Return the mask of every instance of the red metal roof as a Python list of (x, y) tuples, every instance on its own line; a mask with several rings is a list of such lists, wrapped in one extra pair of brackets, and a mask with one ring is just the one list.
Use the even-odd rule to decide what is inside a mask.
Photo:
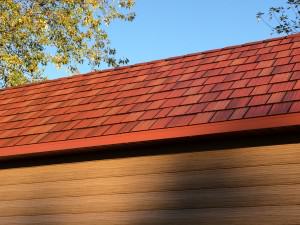
[(211, 134), (289, 126), (300, 125), (300, 34), (236, 46), (177, 57), (81, 75), (63, 78), (25, 86), (0, 90), (0, 157), (65, 150), (70, 150), (116, 144)]

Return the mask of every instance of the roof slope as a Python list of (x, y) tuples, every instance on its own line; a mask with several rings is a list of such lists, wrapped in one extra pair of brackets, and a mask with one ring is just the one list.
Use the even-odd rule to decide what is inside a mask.
[(0, 90), (0, 157), (41, 152), (76, 149), (81, 148), (123, 143), (236, 131), (295, 125), (300, 125), (300, 88), (300, 34), (289, 36), (178, 57), (130, 66), (59, 79), (22, 87)]

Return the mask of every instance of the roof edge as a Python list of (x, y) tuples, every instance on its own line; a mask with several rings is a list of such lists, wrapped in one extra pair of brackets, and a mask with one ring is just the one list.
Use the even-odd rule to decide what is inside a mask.
[(223, 50), (234, 49), (232, 48), (242, 47), (246, 46), (251, 45), (268, 42), (278, 40), (289, 38), (292, 38), (300, 36), (300, 32), (293, 34), (280, 36), (276, 37), (272, 37), (261, 40), (247, 42), (239, 44), (235, 44), (228, 46), (217, 48), (206, 50), (199, 51), (182, 55), (172, 56), (144, 62), (139, 62), (118, 67), (107, 68), (105, 69), (95, 70), (83, 73), (73, 75), (69, 75), (62, 77), (41, 81), (30, 83), (25, 84), (13, 87), (9, 87), (1, 89), (0, 88), (0, 92), (2, 91), (9, 90), (13, 90), (30, 86), (34, 86), (49, 83), (66, 79), (70, 79), (74, 78), (88, 75), (99, 74), (109, 72), (116, 71), (128, 68), (131, 68), (144, 65), (147, 64), (152, 64), (160, 62), (167, 61), (175, 60), (179, 58), (181, 58), (190, 57), (195, 55), (211, 53)]
[(291, 113), (293, 114), (276, 115), (256, 118), (252, 118), (230, 121), (219, 122), (213, 123), (171, 128), (146, 131), (143, 131), (128, 133), (96, 137), (71, 140), (34, 144), (20, 146), (16, 146), (0, 148), (0, 159), (7, 158), (13, 158), (19, 156), (28, 156), (46, 153), (63, 152), (68, 152), (77, 150), (81, 150), (89, 148), (96, 148), (121, 144), (136, 143), (141, 142), (163, 140), (161, 139), (168, 140), (176, 138), (193, 137), (217, 134), (223, 134), (237, 132), (256, 130), (296, 126), (300, 125), (300, 113)]

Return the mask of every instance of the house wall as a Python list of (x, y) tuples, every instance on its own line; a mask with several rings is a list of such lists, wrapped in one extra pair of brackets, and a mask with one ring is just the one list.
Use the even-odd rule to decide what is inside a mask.
[(299, 224), (300, 218), (300, 144), (288, 144), (211, 150), (203, 150), (199, 145), (199, 151), (189, 152), (188, 143), (183, 151), (160, 155), (147, 155), (128, 157), (105, 158), (94, 160), (15, 168), (0, 168), (0, 224), (7, 225), (104, 225), (161, 225), (168, 224), (176, 225), (191, 224), (238, 225), (269, 224), (276, 225)]

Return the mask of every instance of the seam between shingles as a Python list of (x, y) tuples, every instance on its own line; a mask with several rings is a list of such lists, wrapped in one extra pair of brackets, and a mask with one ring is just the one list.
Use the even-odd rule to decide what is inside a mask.
[[(123, 70), (122, 69), (122, 68), (124, 69), (136, 66), (134, 65), (130, 65), (132, 66), (127, 66), (120, 68), (116, 69), (113, 69), (105, 70), (98, 72), (94, 72), (88, 73), (86, 74), (96, 75), (94, 74), (98, 75), (101, 73), (119, 71)], [(147, 63), (141, 63), (144, 65), (153, 64), (154, 66), (157, 62), (157, 64), (160, 62), (165, 61), (167, 60), (159, 60), (155, 61)], [(199, 55), (203, 54), (203, 52), (198, 52), (200, 53), (196, 53), (192, 54), (192, 56)], [(70, 78), (61, 78), (57, 79), (57, 81), (59, 81), (65, 79), (72, 79), (72, 77)], [(239, 46), (240, 45), (236, 46), (232, 46), (233, 48), (235, 47), (237, 48), (242, 47), (245, 45)], [(56, 81), (56, 80), (52, 80), (54, 81), (48, 81), (49, 84), (50, 83)], [(186, 56), (180, 56), (177, 58), (183, 58)], [(86, 75), (78, 75), (78, 77), (82, 77)], [(97, 78), (92, 78), (90, 79), (84, 79), (87, 80), (95, 79)], [(264, 40), (267, 42), (271, 41), (273, 40)], [(37, 88), (39, 89), (43, 89), (46, 87), (40, 87), (42, 88)], [(47, 82), (43, 82), (45, 83), (39, 83), (42, 84), (46, 84)], [(104, 77), (108, 77), (111, 75), (108, 75)], [(30, 85), (26, 86), (24, 87), (30, 87)], [(216, 50), (215, 50), (217, 52), (221, 50)], [(128, 71), (124, 72), (124, 73), (128, 73)], [(1, 90), (0, 92), (0, 98), (1, 96)], [(289, 38), (289, 36), (285, 37), (288, 38)], [(278, 38), (281, 39), (285, 39), (283, 38)], [(73, 82), (69, 82), (67, 83), (71, 83)], [(118, 73), (121, 74), (123, 74), (122, 73)], [(296, 42), (298, 41), (293, 41)], [(211, 56), (214, 57), (216, 56)], [(135, 70), (138, 71), (140, 70)], [(133, 72), (135, 71), (130, 71)], [(53, 86), (55, 85), (50, 85)], [(3, 94), (6, 95), (8, 94)], [(279, 44), (278, 46), (280, 46)], [(274, 47), (273, 45), (272, 47)], [(220, 49), (222, 50), (224, 49)], [(209, 56), (208, 58), (210, 58)], [(191, 61), (193, 61), (192, 59)], [(138, 63), (137, 65), (139, 65)], [(149, 69), (148, 67), (147, 69)], [(20, 88), (22, 88), (21, 86)], [(17, 87), (16, 89), (18, 89)], [(15, 91), (14, 93), (16, 93)], [(40, 91), (39, 93), (41, 93)], [(247, 47), (247, 44), (246, 45)]]
[[(202, 65), (208, 64), (212, 64), (210, 63), (205, 63), (203, 64)], [(227, 60), (223, 60), (219, 62), (226, 61), (227, 61)], [(92, 80), (90, 79), (85, 79), (85, 81), (88, 80)], [(37, 92), (40, 93), (46, 93), (44, 92)], [(190, 60), (193, 61), (198, 61), (196, 60)], [(104, 83), (108, 81), (103, 81), (105, 82), (101, 82)], [(93, 84), (89, 84), (87, 85), (91, 85)], [(69, 88), (73, 88), (75, 87), (71, 87)], [(35, 93), (31, 95), (37, 94)], [(247, 58), (249, 57), (244, 57)], [(244, 65), (246, 64), (241, 64)], [(222, 68), (224, 67), (219, 67)], [(132, 76), (135, 77), (137, 76)], [(120, 79), (121, 80), (124, 78)], [(64, 89), (59, 89), (62, 90)], [(264, 59), (263, 61), (265, 61)], [(214, 63), (213, 61), (212, 63)], [(184, 66), (183, 68), (185, 68)], [(125, 77), (124, 79), (126, 79)], [(79, 82), (80, 84), (80, 81)]]
[[(40, 118), (55, 117), (55, 116), (66, 115), (74, 114), (74, 117), (76, 113), (90, 112), (88, 111), (93, 112), (94, 110), (103, 109), (108, 109), (111, 107), (107, 106), (106, 107), (89, 110), (78, 111), (67, 113), (62, 112), (61, 114), (58, 114), (47, 116), (34, 117), (26, 119), (17, 120), (0, 123), (0, 125), (3, 124), (7, 124), (16, 122), (25, 121), (27, 120), (29, 122), (32, 120)], [(201, 100), (204, 96), (205, 94), (212, 93), (220, 93), (217, 95), (221, 95), (222, 91), (212, 91), (214, 92), (207, 91), (209, 92), (201, 93), (203, 95), (196, 104), (199, 103), (206, 103), (215, 102), (216, 100), (214, 99), (209, 101), (201, 102)], [(142, 112), (146, 112), (150, 110), (152, 109), (149, 109), (149, 110), (145, 110), (131, 111), (123, 113), (119, 113), (110, 115), (105, 115), (108, 117), (112, 116), (128, 114), (129, 113)], [(145, 101), (145, 103), (147, 102), (151, 103), (162, 100), (164, 99), (157, 99), (159, 100)], [(178, 98), (182, 98), (184, 95), (181, 96), (172, 98), (164, 98), (165, 100), (170, 99)], [(66, 120), (68, 121), (63, 121), (57, 123), (61, 123), (75, 121), (77, 120)], [(254, 88), (249, 96), (256, 96), (265, 95), (263, 94), (253, 95), (252, 93)], [(136, 104), (124, 104), (126, 105), (121, 105), (124, 107), (130, 105), (134, 106)], [(286, 93), (289, 91), (280, 91), (278, 92), (274, 92), (277, 93)], [(230, 100), (233, 99), (243, 98), (241, 97), (237, 97), (239, 98), (233, 97), (235, 98), (226, 98)], [(230, 89), (232, 90), (236, 90), (243, 89), (243, 86), (242, 88)], [(283, 101), (283, 100), (280, 102), (293, 102), (297, 100), (291, 101)], [(97, 117), (88, 117), (85, 119), (95, 118), (99, 118)], [(12, 130), (10, 129), (2, 129), (0, 128), (1, 131), (8, 130)], [(160, 107), (159, 109), (170, 108), (168, 107)], [(196, 96), (199, 94), (195, 94), (193, 95), (188, 95), (191, 96)], [(38, 126), (36, 125), (34, 126), (27, 126), (29, 127), (33, 127)], [(39, 112), (42, 110), (37, 110), (39, 111), (33, 111), (35, 112)], [(265, 85), (260, 85), (256, 87), (263, 86)], [(187, 105), (194, 105), (192, 104), (184, 104)], [(221, 99), (217, 101), (221, 101), (224, 99)], [(70, 106), (71, 109), (74, 106)], [(27, 114), (29, 112), (27, 112), (23, 114)], [(67, 108), (65, 107), (60, 107), (63, 108)], [(79, 119), (79, 121), (81, 120), (83, 119)], [(5, 126), (2, 127), (5, 128)], [(186, 88), (181, 88), (184, 89)], [(113, 106), (116, 107), (118, 106)], [(16, 114), (19, 115), (21, 114)]]
[[(128, 124), (128, 122), (121, 122), (119, 123), (103, 124), (95, 126), (89, 126), (81, 128), (73, 129), (71, 128), (66, 130), (50, 132), (52, 131), (50, 129), (49, 132), (46, 132), (47, 134), (64, 132), (73, 130), (74, 132), (80, 130), (88, 129), (92, 128), (110, 126), (116, 124)], [(222, 111), (224, 110), (215, 110), (211, 111), (206, 111), (214, 113), (210, 119), (209, 122), (205, 123), (194, 124), (194, 125), (209, 124), (213, 124), (221, 122), (232, 121), (236, 121), (244, 119), (246, 114), (241, 118), (237, 119), (231, 119), (230, 120), (231, 116), (229, 116), (228, 120), (223, 121), (211, 122), (212, 119), (214, 115), (218, 112)], [(269, 115), (269, 113), (273, 105), (277, 104), (279, 103), (274, 103), (270, 104), (261, 104), (264, 105), (269, 105), (271, 106), (266, 115), (246, 118), (248, 119), (252, 119), (264, 117), (269, 116), (281, 116), (285, 115), (294, 114), (298, 112), (292, 113), (288, 113), (290, 112), (274, 115)], [(154, 118), (156, 119), (169, 118), (173, 118), (168, 123), (168, 124), (175, 118), (181, 116), (185, 116), (196, 115), (203, 112), (198, 112), (200, 113), (192, 113), (174, 116), (166, 116), (158, 118)], [(26, 135), (20, 135), (1, 138), (0, 139), (7, 139), (19, 137), (23, 137), (34, 136), (45, 133), (45, 132), (41, 133), (38, 133)], [(189, 124), (182, 126), (167, 127), (156, 129), (151, 129), (141, 130), (144, 131), (152, 131), (171, 128), (178, 128), (182, 127), (191, 126), (190, 123)], [(113, 135), (133, 133), (130, 129), (129, 131), (122, 133), (118, 133), (106, 135), (100, 134), (104, 137), (108, 136)], [(238, 109), (246, 108), (248, 107), (237, 107), (239, 108), (230, 109), (234, 111), (233, 112)], [(136, 120), (139, 121), (149, 121), (154, 119), (152, 117), (151, 119), (143, 120)], [(67, 139), (67, 138), (63, 140), (76, 140), (76, 138), (74, 139)], [(35, 144), (42, 143), (49, 143), (47, 142), (39, 142)], [(71, 120), (73, 121), (69, 121), (67, 122), (77, 121), (75, 120)], [(287, 101), (290, 102), (296, 102), (294, 101)], [(15, 145), (18, 146), (23, 146), (21, 145)], [(51, 123), (50, 123), (46, 125), (50, 125)], [(70, 134), (68, 137), (72, 136)], [(19, 143), (22, 139), (18, 141)], [(251, 107), (249, 107), (248, 111)], [(253, 106), (256, 107), (258, 106)], [(229, 109), (224, 109), (227, 110)], [(133, 122), (135, 121), (130, 121)]]
[(184, 137), (199, 136), (225, 133), (232, 132), (239, 132), (252, 130), (265, 129), (293, 126), (300, 126), (300, 121), (296, 119), (300, 117), (300, 113), (289, 113), (291, 114), (286, 114), (271, 116), (266, 116), (240, 120), (219, 122), (208, 124), (204, 124), (189, 126), (159, 129), (134, 132), (122, 134), (106, 135), (108, 136), (87, 137), (79, 139), (63, 141), (58, 141), (26, 145), (6, 147), (3, 147), (1, 155), (4, 156), (15, 155), (19, 153), (22, 154), (49, 152), (57, 151), (78, 150), (89, 147), (97, 147), (117, 144), (147, 141)]
[[(31, 106), (41, 105), (45, 104), (54, 103), (55, 101), (51, 102), (50, 102), (38, 104), (31, 104), (24, 106), (15, 108), (11, 108), (0, 110), (0, 112), (3, 111), (5, 112), (9, 110), (17, 109), (26, 107)], [(94, 96), (94, 98), (95, 98), (102, 95), (109, 95), (115, 93), (119, 93), (119, 95), (120, 95), (126, 91), (136, 90), (134, 89), (128, 89), (130, 90), (120, 91), (110, 92)], [(144, 88), (152, 87), (153, 88), (160, 85), (155, 85), (151, 86), (147, 86), (136, 89), (137, 90)], [(35, 101), (39, 99), (43, 100), (41, 99), (50, 98), (48, 97), (43, 97), (45, 98), (30, 99), (27, 101)], [(75, 98), (71, 100), (82, 99), (83, 99), (87, 97), (92, 97), (93, 95), (89, 96)], [(193, 80), (201, 79), (201, 76), (200, 78), (188, 79), (190, 80), (180, 81), (183, 82)], [(82, 91), (82, 92), (87, 93), (94, 90), (98, 90), (96, 89), (92, 89), (90, 90)], [(2, 106), (9, 105), (13, 105), (17, 102), (13, 102), (11, 103), (10, 103), (2, 105)], [(62, 95), (56, 95), (59, 96), (64, 96), (71, 95), (72, 97), (72, 94), (64, 94)], [(110, 99), (106, 99), (106, 100), (119, 99), (118, 96)], [(244, 80), (249, 79), (249, 83), (251, 79), (252, 78), (244, 78), (246, 79), (241, 79), (239, 80)], [(23, 113), (17, 113), (15, 114), (9, 114), (12, 115), (18, 115)], [(60, 101), (61, 102), (67, 102), (71, 99), (69, 99), (68, 100)], [(166, 83), (169, 84), (177, 83), (176, 81), (174, 82)], [(155, 92), (150, 93), (152, 94), (159, 93), (159, 91)], [(243, 72), (241, 73), (246, 73), (247, 71)], [(293, 73), (297, 71), (291, 71)], [(76, 94), (80, 93), (80, 92), (76, 92)], [(193, 74), (191, 73), (185, 73), (188, 74)], [(168, 77), (173, 77), (171, 76), (165, 76)], [(223, 83), (227, 83), (225, 82), (220, 82)], [(32, 112), (36, 112), (34, 111), (29, 111)], [(225, 75), (227, 74), (223, 74), (221, 75)], [(179, 76), (181, 75), (177, 75), (175, 76)], [(133, 96), (129, 96), (127, 97), (131, 97)], [(93, 103), (92, 101), (89, 103)], [(77, 105), (73, 105), (71, 106), (75, 106)], [(66, 107), (62, 107), (61, 108), (65, 108)], [(59, 107), (56, 109), (60, 108), (60, 107)], [(41, 110), (36, 110), (39, 111)]]

